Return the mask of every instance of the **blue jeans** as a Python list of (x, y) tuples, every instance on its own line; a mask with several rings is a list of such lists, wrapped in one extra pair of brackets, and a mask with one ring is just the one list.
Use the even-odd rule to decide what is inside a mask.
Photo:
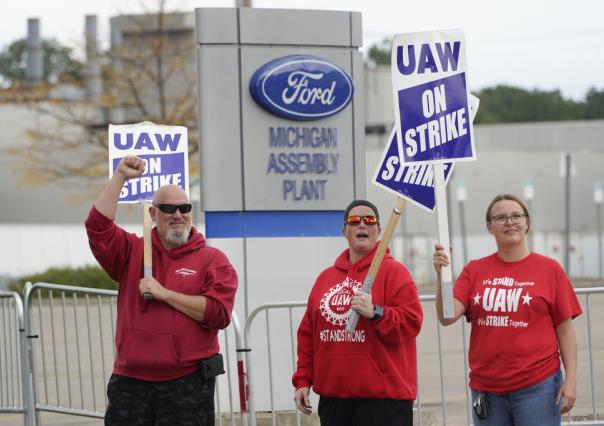
[[(475, 412), (472, 413), (474, 426), (561, 426), (561, 415), (558, 407), (555, 403), (556, 396), (562, 385), (562, 374), (560, 370), (540, 383), (508, 394), (486, 393), (489, 399), (490, 413), (488, 419), (482, 420), (478, 419)], [(479, 392), (472, 389), (472, 402), (476, 398)]]

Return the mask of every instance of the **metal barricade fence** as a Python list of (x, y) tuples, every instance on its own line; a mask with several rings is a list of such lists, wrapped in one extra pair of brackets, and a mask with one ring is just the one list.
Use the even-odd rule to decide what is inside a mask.
[[(105, 391), (107, 379), (111, 372), (114, 354), (115, 300), (118, 292), (112, 291), (41, 283), (27, 284), (24, 305), (17, 293), (0, 291), (0, 344), (0, 412), (23, 412), (25, 425), (40, 424), (39, 413), (43, 411), (102, 418), (106, 403)], [(268, 411), (272, 425), (283, 423), (280, 416), (295, 417), (295, 424), (300, 425), (301, 419), (293, 404), (293, 390), (290, 379), (296, 363), (296, 331), (307, 302), (266, 303), (249, 314), (243, 332), (234, 313), (231, 327), (219, 335), (227, 373), (217, 379), (216, 402), (217, 424), (256, 424), (258, 411)], [(420, 296), (425, 316), (422, 331), (418, 337), (418, 397), (414, 408), (418, 425), (442, 425), (471, 424), (471, 408), (468, 388), (467, 345), (468, 335), (466, 322), (460, 320), (461, 338), (455, 332), (443, 332), (434, 315), (434, 295)], [(604, 287), (576, 289), (585, 313), (575, 321), (579, 351), (578, 363), (579, 395), (572, 416), (565, 417), (564, 424), (585, 425), (604, 425), (604, 379), (604, 341), (601, 337), (604, 318)], [(265, 318), (265, 328), (252, 332), (252, 325), (261, 312)], [(239, 402), (232, 394), (238, 382)], [(248, 374), (244, 370), (243, 355)]]
[(25, 413), (28, 400), (28, 386), (22, 384), (26, 382), (26, 365), (22, 362), (23, 356), (26, 352), (26, 340), (24, 324), (23, 307), (20, 296), (16, 292), (0, 291), (0, 413)]
[[(244, 329), (244, 336), (248, 385), (249, 425), (255, 426), (259, 412), (266, 412), (274, 426), (283, 423), (282, 416), (294, 417), (296, 426), (301, 424), (301, 418), (295, 407), (291, 379), (296, 364), (296, 331), (307, 302), (294, 302), (270, 303), (258, 307), (247, 318)], [(434, 308), (435, 295), (424, 295), (420, 297), (424, 312), (424, 323), (417, 339), (418, 357), (418, 397), (414, 407), (417, 425), (472, 425), (471, 400), (468, 385), (468, 365), (467, 352), (469, 335), (467, 322), (461, 321), (450, 329), (459, 328), (460, 332), (446, 331), (437, 321)], [(564, 416), (563, 425), (604, 425), (604, 376), (604, 338), (604, 287), (576, 289), (584, 312), (575, 322), (578, 345), (578, 398), (572, 413)], [(266, 324), (262, 328), (255, 320), (263, 315)], [(593, 303), (598, 305), (597, 316), (592, 311)]]
[(28, 335), (33, 336), (30, 340), (30, 365), (35, 404), (36, 424), (39, 424), (39, 412), (43, 411), (91, 417), (102, 418), (106, 404), (105, 393), (106, 383), (111, 372), (114, 353), (114, 327), (116, 291), (85, 288), (44, 283), (28, 284), (25, 288), (24, 296), (25, 314)]
[[(24, 315), (27, 333), (30, 337), (30, 363), (33, 397), (31, 417), (36, 417), (35, 424), (40, 424), (39, 412), (51, 412), (97, 418), (103, 418), (106, 405), (106, 385), (111, 373), (115, 354), (115, 324), (117, 291), (60, 285), (47, 283), (27, 284), (25, 290)], [(233, 326), (219, 333), (219, 337), (227, 374), (217, 377), (215, 403), (217, 424), (236, 424), (235, 411), (239, 411), (233, 396), (234, 383), (237, 379), (238, 368), (234, 367), (230, 354), (235, 352), (232, 346), (233, 335), (242, 334), (234, 329), (238, 326), (237, 316), (233, 314)]]
[[(285, 302), (265, 304), (255, 309), (247, 318), (244, 329), (244, 338), (247, 373), (249, 425), (256, 426), (257, 419), (256, 395), (261, 394), (268, 397), (268, 409), (270, 413), (272, 425), (277, 425), (277, 413), (275, 397), (275, 391), (273, 367), (273, 356), (272, 343), (276, 343), (271, 338), (271, 322), (269, 316), (270, 310), (287, 310), (286, 320), (272, 325), (281, 325), (281, 336), (288, 336), (288, 339), (279, 339), (281, 360), (285, 360), (283, 356), (289, 352), (288, 360), (290, 368), (285, 365), (279, 378), (287, 380), (279, 389), (285, 389), (284, 393), (280, 394), (281, 398), (293, 400), (293, 390), (289, 380), (295, 368), (296, 362), (296, 345), (295, 332), (300, 321), (303, 310), (306, 306), (306, 302)], [(254, 347), (254, 353), (251, 349), (251, 327), (254, 320), (261, 311), (265, 313), (266, 332), (265, 337), (265, 346), (259, 345)], [(255, 386), (254, 378), (256, 374), (260, 377), (269, 377), (268, 389), (264, 388), (262, 392), (258, 392), (259, 387)], [(262, 354), (267, 361), (267, 371), (257, 367), (254, 360), (263, 359)], [(300, 414), (293, 405), (297, 425), (300, 426)], [(283, 333), (282, 326), (287, 324), (289, 332)], [(262, 350), (266, 349), (266, 355)], [(265, 401), (264, 406), (267, 406)]]
[[(584, 327), (580, 329), (585, 334), (581, 340), (587, 341), (587, 354), (579, 348), (579, 365), (587, 363), (589, 373), (589, 379), (591, 399), (591, 412), (584, 417), (588, 419), (587, 421), (574, 421), (570, 418), (571, 424), (604, 425), (604, 379), (604, 337), (604, 321), (602, 297), (601, 296), (596, 313), (598, 316), (595, 320), (591, 310), (592, 304), (591, 298), (596, 294), (604, 295), (604, 287), (593, 287), (589, 288), (576, 289), (577, 295), (583, 295), (585, 301), (582, 305), (583, 309), (583, 315), (578, 319), (586, 323)], [(594, 342), (594, 336), (599, 336), (598, 340)], [(598, 331), (594, 332), (594, 324)]]

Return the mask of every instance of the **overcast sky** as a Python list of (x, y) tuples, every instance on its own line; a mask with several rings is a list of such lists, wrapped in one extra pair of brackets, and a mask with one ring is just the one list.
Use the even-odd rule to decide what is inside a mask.
[[(365, 49), (375, 42), (398, 33), (457, 28), (463, 29), (466, 33), (470, 86), (473, 91), (498, 84), (511, 84), (528, 89), (561, 90), (564, 96), (582, 100), (591, 86), (604, 91), (604, 0), (412, 0), (254, 0), (253, 7), (268, 8), (291, 8), (349, 10), (362, 12)], [(67, 45), (81, 48), (85, 14), (95, 14), (99, 17), (100, 35), (106, 41), (109, 30), (109, 17), (119, 14), (140, 11), (139, 2), (130, 0), (21, 0), (5, 5), (0, 16), (0, 48), (4, 49), (14, 40), (25, 37), (28, 17), (40, 17), (42, 38), (55, 38)], [(234, 5), (235, 1), (213, 0), (168, 0), (168, 8), (189, 11), (197, 7), (228, 7)], [(145, 1), (152, 6), (154, 1)]]

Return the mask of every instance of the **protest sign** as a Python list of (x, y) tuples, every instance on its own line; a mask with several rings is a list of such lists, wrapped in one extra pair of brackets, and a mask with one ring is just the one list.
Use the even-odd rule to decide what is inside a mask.
[[(392, 193), (398, 197), (403, 197), (417, 206), (429, 212), (433, 212), (435, 205), (434, 182), (434, 173), (430, 164), (401, 164), (395, 127), (390, 132), (389, 142), (386, 146), (377, 167), (372, 181), (375, 185)], [(479, 99), (470, 93), (470, 121), (473, 122), (479, 106)], [(445, 173), (445, 186), (448, 181), (455, 163), (444, 163)]]
[[(391, 55), (391, 67), (395, 114), (395, 130), (400, 162), (406, 166), (423, 164), (433, 168), (434, 194), (437, 216), (439, 242), (445, 247), (445, 252), (449, 255), (449, 235), (445, 188), (446, 182), (446, 173), (450, 173), (450, 162), (471, 161), (476, 159), (474, 144), (472, 121), (477, 109), (477, 98), (470, 98), (466, 64), (465, 38), (461, 30), (440, 31), (400, 34), (394, 37)], [(441, 284), (443, 299), (443, 314), (446, 319), (454, 316), (451, 265), (441, 269)], [(471, 110), (473, 100), (476, 106)]]
[(394, 37), (392, 51), (392, 80), (395, 110), (395, 125), (401, 160), (406, 163), (427, 163), (457, 161), (469, 161), (475, 159), (473, 132), (470, 120), (468, 81), (466, 69), (465, 38), (462, 31), (458, 30), (441, 31), (400, 34)]
[(146, 161), (146, 170), (142, 176), (127, 180), (122, 189), (119, 200), (120, 203), (134, 203), (144, 200), (150, 200), (156, 190), (165, 185), (172, 184), (180, 186), (188, 195), (189, 191), (188, 162), (188, 149), (187, 128), (180, 126), (162, 126), (147, 122), (129, 125), (109, 125), (109, 176), (112, 176), (121, 159), (127, 155), (135, 155)]
[[(409, 164), (401, 163), (398, 148), (398, 143), (394, 127), (391, 131), (389, 141), (384, 151), (376, 169), (372, 182), (377, 186), (390, 192), (399, 197), (403, 197), (415, 205), (429, 212), (433, 211), (435, 207), (434, 180), (433, 167), (429, 164)], [(453, 169), (453, 163), (445, 163), (445, 179), (447, 182)]]

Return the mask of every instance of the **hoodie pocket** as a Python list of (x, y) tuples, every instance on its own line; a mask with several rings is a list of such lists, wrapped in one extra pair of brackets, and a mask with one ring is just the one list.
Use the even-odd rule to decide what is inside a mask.
[(160, 333), (129, 328), (125, 337), (118, 347), (118, 356), (121, 360), (120, 364), (129, 370), (145, 371), (167, 369), (178, 365), (179, 361), (174, 344), (173, 335), (168, 333)]
[(313, 382), (317, 393), (333, 396), (348, 397), (360, 397), (368, 395), (384, 395), (389, 379), (389, 374), (384, 373), (371, 355), (367, 353), (356, 353), (354, 354), (318, 354), (315, 361)]

